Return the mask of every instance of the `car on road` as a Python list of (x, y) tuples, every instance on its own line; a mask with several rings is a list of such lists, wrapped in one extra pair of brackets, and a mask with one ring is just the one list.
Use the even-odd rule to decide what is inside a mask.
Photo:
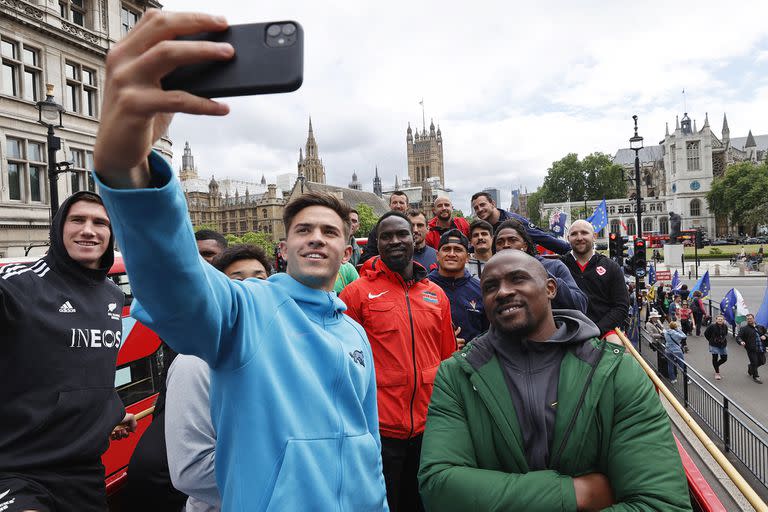
[(737, 242), (732, 240), (726, 239), (716, 239), (711, 242), (711, 245), (714, 246), (737, 245)]

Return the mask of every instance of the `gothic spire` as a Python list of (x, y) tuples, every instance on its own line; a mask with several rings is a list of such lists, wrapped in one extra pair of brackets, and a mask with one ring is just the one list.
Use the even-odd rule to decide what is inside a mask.
[(266, 181), (265, 176), (263, 173), (261, 179), (261, 184), (264, 185), (266, 185)]
[(665, 136), (669, 136), (670, 135), (669, 130), (669, 124), (667, 121), (666, 124)]
[(705, 119), (704, 123), (703, 128), (708, 128), (710, 127), (708, 117), (708, 112), (705, 112)]
[(757, 146), (753, 135), (751, 130), (750, 128), (747, 138), (745, 146), (745, 148), (753, 147)]

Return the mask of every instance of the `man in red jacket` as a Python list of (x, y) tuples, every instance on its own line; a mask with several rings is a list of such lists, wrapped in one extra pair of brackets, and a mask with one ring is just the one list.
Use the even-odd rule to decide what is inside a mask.
[(428, 225), (429, 229), (426, 239), (426, 244), (438, 250), (441, 235), (451, 229), (459, 229), (465, 236), (469, 238), (469, 223), (463, 218), (453, 216), (453, 208), (450, 198), (443, 196), (438, 196), (433, 203), (433, 212), (435, 216), (430, 220)]
[(348, 308), (346, 313), (364, 327), (372, 347), (377, 384), (377, 393), (384, 473), (390, 512), (423, 510), (419, 496), (417, 476), (423, 432), (434, 379), (441, 361), (449, 357), (456, 349), (449, 302), (441, 288), (427, 279), (427, 272), (422, 266), (412, 261), (413, 243), (411, 222), (400, 212), (387, 212), (380, 220), (378, 226), (378, 247), (380, 258), (373, 261), (370, 269), (364, 270), (360, 278), (346, 287), (340, 296)]

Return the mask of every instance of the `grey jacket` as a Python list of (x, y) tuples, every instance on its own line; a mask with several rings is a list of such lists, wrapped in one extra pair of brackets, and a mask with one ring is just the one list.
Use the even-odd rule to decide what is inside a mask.
[(169, 368), (167, 380), (166, 417), (165, 432), (170, 476), (174, 487), (189, 496), (185, 509), (186, 512), (220, 512), (221, 501), (216, 482), (214, 466), (215, 456), (216, 434), (211, 420), (209, 391), (210, 383), (210, 369), (204, 361), (194, 356), (179, 354)]

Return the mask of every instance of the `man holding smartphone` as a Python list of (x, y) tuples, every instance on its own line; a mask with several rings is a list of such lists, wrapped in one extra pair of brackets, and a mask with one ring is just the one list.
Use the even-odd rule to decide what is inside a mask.
[(179, 36), (226, 30), (227, 21), (212, 15), (150, 11), (108, 55), (102, 117), (94, 153), (97, 175), (131, 279), (135, 298), (132, 314), (158, 333), (174, 350), (202, 358), (211, 368), (211, 417), (217, 434), (215, 466), (224, 511), (299, 510), (387, 510), (378, 425), (375, 379), (371, 349), (362, 327), (344, 314), (345, 306), (332, 291), (340, 265), (351, 256), (349, 207), (333, 196), (311, 192), (287, 204), (284, 214), (286, 240), (280, 244), (288, 271), (265, 280), (232, 281), (198, 257), (183, 193), (168, 163), (151, 149), (153, 144), (167, 129), (173, 112), (225, 116), (228, 106), (182, 91), (164, 91), (158, 86), (163, 76), (180, 65), (232, 59), (235, 50), (227, 43), (173, 40)]

